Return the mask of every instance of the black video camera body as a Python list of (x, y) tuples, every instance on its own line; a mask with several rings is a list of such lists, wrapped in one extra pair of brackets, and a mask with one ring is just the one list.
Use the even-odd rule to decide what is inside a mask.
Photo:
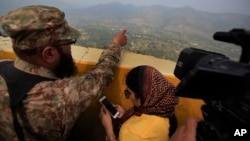
[(197, 132), (197, 140), (200, 141), (249, 141), (250, 129), (250, 67), (249, 63), (250, 55), (250, 32), (239, 29), (234, 29), (228, 32), (218, 32), (214, 34), (214, 39), (227, 42), (234, 43), (241, 46), (243, 51), (239, 62), (229, 60), (229, 58), (222, 54), (193, 48), (187, 48), (182, 51), (178, 59), (174, 72), (176, 77), (181, 80), (180, 84), (177, 86), (176, 93), (177, 96), (194, 98), (203, 99), (205, 103), (201, 108), (204, 120), (198, 123)]

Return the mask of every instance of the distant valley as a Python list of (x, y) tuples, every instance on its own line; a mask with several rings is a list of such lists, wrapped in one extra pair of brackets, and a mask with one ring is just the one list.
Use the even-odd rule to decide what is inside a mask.
[(199, 11), (188, 7), (180, 8), (174, 8), (159, 6), (143, 6), (125, 5), (116, 2), (112, 3), (98, 5), (91, 7), (79, 9), (73, 9), (65, 8), (66, 17), (69, 21), (69, 24), (81, 31), (83, 35), (81, 39), (78, 40), (77, 45), (96, 48), (106, 48), (111, 42), (113, 35), (125, 28), (127, 29), (128, 40), (129, 42), (126, 48), (127, 50), (142, 54), (155, 56), (156, 57), (176, 61), (182, 49), (188, 47), (194, 47), (224, 54), (235, 60), (239, 59), (240, 50), (241, 48), (228, 43), (221, 42), (213, 40), (213, 34), (218, 31), (228, 31), (234, 28), (239, 28), (250, 29), (250, 16), (246, 15), (227, 13), (222, 14)]
[(67, 11), (66, 17), (68, 17), (70, 24), (79, 29), (84, 34), (83, 38), (78, 41), (78, 44), (83, 46), (99, 48), (105, 48), (111, 41), (114, 34), (125, 28), (128, 30), (127, 36), (128, 34), (129, 43), (127, 49), (134, 52), (154, 56), (160, 58), (176, 61), (182, 48), (191, 47), (205, 49), (210, 51), (222, 53), (235, 60), (239, 58), (241, 48), (228, 43), (213, 40), (213, 34), (218, 31), (228, 31), (234, 28), (239, 28), (250, 29), (250, 16), (237, 14), (232, 14), (228, 13), (224, 14), (218, 14), (199, 11), (187, 7), (185, 8), (172, 8), (160, 6), (144, 6), (123, 5), (119, 3), (111, 3), (104, 5), (98, 5), (88, 8), (71, 11)]

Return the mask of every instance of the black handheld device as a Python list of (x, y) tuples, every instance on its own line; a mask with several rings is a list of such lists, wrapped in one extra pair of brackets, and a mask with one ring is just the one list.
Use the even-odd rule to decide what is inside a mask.
[(103, 106), (105, 107), (113, 118), (117, 118), (119, 114), (119, 110), (118, 112), (116, 109), (110, 102), (107, 98), (108, 97), (104, 96), (100, 98), (99, 101), (102, 105)]

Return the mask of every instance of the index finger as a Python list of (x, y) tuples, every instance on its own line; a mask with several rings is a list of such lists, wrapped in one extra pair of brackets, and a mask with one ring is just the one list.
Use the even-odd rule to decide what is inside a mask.
[(125, 34), (127, 30), (125, 28), (122, 32), (122, 34)]

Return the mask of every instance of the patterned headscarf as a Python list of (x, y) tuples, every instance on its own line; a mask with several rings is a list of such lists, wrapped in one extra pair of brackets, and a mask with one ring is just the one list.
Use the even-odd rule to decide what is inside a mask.
[(141, 106), (137, 107), (133, 107), (127, 111), (121, 119), (121, 124), (123, 123), (133, 115), (135, 115), (139, 116), (144, 113), (144, 114), (155, 115), (162, 117), (167, 117), (169, 118), (173, 116), (174, 112), (175, 106), (178, 102), (178, 97), (175, 96), (175, 87), (156, 69), (150, 66), (140, 66), (133, 68), (128, 74), (126, 80), (126, 84), (132, 91), (136, 93), (136, 97), (140, 98), (141, 104)]

